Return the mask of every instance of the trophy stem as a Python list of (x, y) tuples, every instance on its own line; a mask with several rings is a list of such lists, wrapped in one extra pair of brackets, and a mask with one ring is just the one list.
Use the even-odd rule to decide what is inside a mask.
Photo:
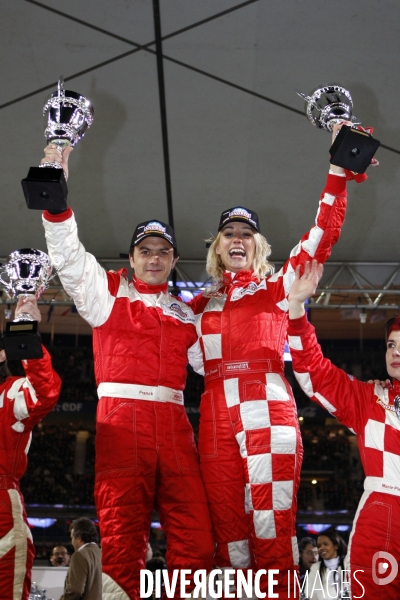
[(34, 320), (30, 314), (26, 313), (20, 313), (14, 320), (13, 322), (33, 322)]
[(68, 147), (72, 145), (69, 139), (58, 138), (52, 139), (51, 138), (46, 141), (49, 143), (51, 143), (57, 145), (61, 151)]

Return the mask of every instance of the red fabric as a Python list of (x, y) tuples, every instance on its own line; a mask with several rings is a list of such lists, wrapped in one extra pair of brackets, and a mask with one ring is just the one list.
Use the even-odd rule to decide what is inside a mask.
[(147, 284), (135, 276), (134, 275), (133, 280), (136, 289), (142, 294), (150, 294), (163, 293), (167, 293), (168, 289), (168, 282), (158, 285), (151, 285)]
[[(377, 571), (377, 564), (373, 565), (373, 558), (376, 552), (384, 551), (392, 554), (396, 563), (400, 562), (400, 525), (396, 515), (400, 514), (400, 488), (397, 484), (400, 480), (400, 422), (394, 410), (394, 400), (400, 393), (400, 382), (394, 379), (392, 388), (385, 390), (378, 386), (361, 382), (335, 366), (323, 356), (312, 325), (308, 323), (306, 317), (290, 321), (288, 330), (294, 371), (300, 384), (311, 399), (333, 414), (338, 420), (356, 433), (361, 460), (366, 477), (365, 491), (361, 499), (354, 522), (349, 546), (350, 568), (364, 587), (364, 592), (353, 576), (352, 581), (352, 597), (379, 598), (383, 597), (393, 600), (400, 598), (400, 581), (397, 576), (392, 582), (382, 586), (374, 582), (372, 573)], [(389, 493), (392, 488), (396, 493)], [(383, 577), (377, 573), (378, 579)]]
[(58, 214), (52, 214), (48, 211), (46, 209), (43, 213), (44, 218), (48, 221), (50, 222), (57, 223), (65, 221), (70, 218), (73, 214), (71, 207), (68, 207), (65, 211)]
[[(168, 403), (110, 398), (103, 398), (99, 401), (96, 442), (96, 476), (95, 497), (102, 536), (102, 557), (103, 571), (121, 586), (131, 600), (139, 600), (139, 585), (140, 569), (145, 569), (145, 558), (153, 506), (157, 510), (167, 541), (167, 563), (170, 580), (174, 569), (211, 570), (214, 547), (206, 497), (199, 470), (199, 462), (192, 429), (183, 406)], [(176, 598), (180, 597), (178, 580)], [(129, 561), (125, 554), (129, 547)]]
[[(197, 337), (194, 325), (190, 320), (184, 324), (178, 319), (164, 313), (161, 307), (145, 306), (139, 295), (135, 302), (125, 295), (115, 298), (110, 315), (104, 324), (93, 329), (93, 342), (96, 380), (98, 385), (102, 382), (111, 382), (137, 384), (156, 386), (160, 385), (180, 390), (184, 389), (186, 382), (187, 351), (196, 341)], [(108, 274), (108, 284), (110, 293), (115, 292), (117, 296), (122, 277), (118, 274)], [(177, 301), (177, 311), (181, 305)], [(188, 308), (185, 316), (189, 314)], [(182, 310), (186, 310), (184, 304)]]

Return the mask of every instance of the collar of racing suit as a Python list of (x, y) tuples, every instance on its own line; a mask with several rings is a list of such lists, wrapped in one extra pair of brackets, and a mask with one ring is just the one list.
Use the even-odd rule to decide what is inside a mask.
[(166, 293), (168, 289), (168, 282), (158, 285), (151, 285), (147, 284), (135, 276), (133, 276), (133, 282), (135, 286), (139, 293), (144, 294), (155, 294), (161, 292)]
[(228, 271), (224, 271), (223, 276), (223, 286), (230, 287), (234, 285), (246, 285), (252, 281), (259, 282), (259, 278), (255, 275), (253, 270), (242, 270), (235, 273)]

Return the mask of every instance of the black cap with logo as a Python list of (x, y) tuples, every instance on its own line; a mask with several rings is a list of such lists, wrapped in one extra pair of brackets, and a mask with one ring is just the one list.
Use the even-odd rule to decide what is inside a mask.
[(136, 226), (130, 245), (130, 249), (147, 237), (154, 236), (163, 238), (177, 251), (177, 244), (174, 232), (171, 226), (160, 221), (154, 220), (149, 220), (141, 223)]
[(238, 221), (243, 222), (248, 224), (252, 227), (258, 232), (260, 231), (258, 216), (256, 212), (246, 208), (242, 207), (234, 207), (224, 211), (221, 216), (219, 225), (218, 230), (219, 232), (228, 222)]

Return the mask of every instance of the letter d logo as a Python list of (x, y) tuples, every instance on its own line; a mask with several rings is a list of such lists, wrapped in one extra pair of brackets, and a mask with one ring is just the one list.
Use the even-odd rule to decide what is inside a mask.
[[(395, 558), (391, 554), (384, 551), (380, 551), (373, 554), (372, 569), (372, 577), (375, 584), (382, 586), (391, 583), (396, 577), (398, 573), (398, 564)], [(378, 578), (376, 566), (379, 559), (384, 559), (389, 562), (380, 562), (378, 565), (378, 573), (382, 575), (387, 572), (390, 563), (391, 571), (386, 577), (382, 578)]]

